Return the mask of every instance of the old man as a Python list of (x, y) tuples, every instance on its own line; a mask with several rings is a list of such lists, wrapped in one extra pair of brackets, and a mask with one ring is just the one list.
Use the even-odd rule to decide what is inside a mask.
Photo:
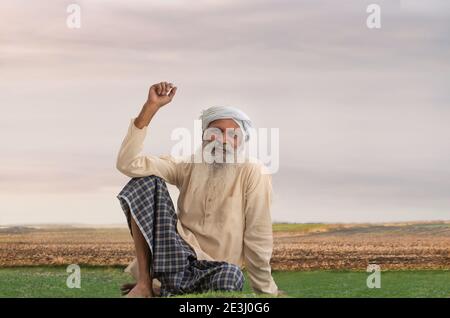
[[(249, 138), (250, 118), (241, 110), (231, 107), (213, 107), (204, 111), (201, 116), (203, 131), (202, 156), (209, 155), (217, 160), (180, 160), (168, 155), (164, 156), (147, 155), (141, 154), (149, 123), (157, 112), (174, 98), (177, 88), (172, 83), (160, 82), (150, 87), (147, 99), (138, 116), (131, 119), (127, 133), (121, 145), (117, 160), (117, 169), (131, 179), (117, 196), (125, 213), (135, 246), (136, 258), (130, 267), (136, 279), (136, 283), (123, 288), (129, 297), (151, 297), (155, 295), (154, 279), (159, 285), (159, 295), (164, 296), (211, 291), (241, 291), (245, 280), (240, 267), (245, 266), (252, 287), (257, 293), (277, 294), (278, 290), (271, 274), (270, 262), (273, 244), (272, 226), (270, 210), (272, 189), (270, 174), (265, 173), (263, 165), (257, 162), (230, 160), (228, 155), (239, 153), (242, 146)], [(165, 182), (176, 186), (180, 191), (176, 213)], [(151, 132), (151, 138), (157, 138), (157, 132)], [(230, 130), (237, 133), (229, 134)]]

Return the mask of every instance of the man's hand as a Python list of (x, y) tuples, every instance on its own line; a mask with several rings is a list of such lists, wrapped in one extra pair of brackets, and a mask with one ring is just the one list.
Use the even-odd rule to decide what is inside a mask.
[(163, 106), (171, 102), (176, 93), (177, 89), (172, 83), (165, 82), (161, 82), (151, 86), (149, 90), (148, 97), (147, 101), (146, 101), (145, 105), (155, 107), (158, 109)]
[(138, 128), (141, 129), (148, 125), (155, 114), (159, 109), (161, 107), (171, 102), (176, 93), (177, 89), (172, 83), (161, 82), (151, 86), (148, 94), (148, 98), (141, 110), (138, 116), (134, 121), (134, 125)]

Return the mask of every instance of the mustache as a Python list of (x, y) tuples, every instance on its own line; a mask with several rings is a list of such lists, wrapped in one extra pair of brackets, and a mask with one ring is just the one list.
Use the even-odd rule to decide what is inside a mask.
[(212, 153), (216, 151), (225, 153), (230, 154), (234, 154), (235, 150), (229, 143), (223, 143), (217, 140), (212, 140), (214, 141), (206, 141), (204, 142), (204, 146), (208, 146), (209, 150), (210, 148)]

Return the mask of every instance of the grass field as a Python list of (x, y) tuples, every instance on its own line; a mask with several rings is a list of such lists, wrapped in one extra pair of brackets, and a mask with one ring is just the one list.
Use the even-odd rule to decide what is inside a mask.
[[(277, 285), (291, 297), (450, 297), (450, 221), (436, 222), (421, 222), (366, 224), (274, 224), (274, 248), (271, 263)], [(119, 286), (131, 278), (122, 270), (134, 257), (133, 245), (128, 229), (124, 227), (113, 228), (107, 227), (95, 228), (71, 226), (41, 226), (30, 226), (0, 227), (0, 297), (120, 297)], [(82, 289), (68, 289), (65, 284), (67, 274), (64, 267), (68, 264), (79, 264), (82, 269)], [(382, 269), (381, 289), (367, 289), (366, 279), (369, 274), (365, 272), (368, 264), (378, 264)], [(243, 293), (227, 294), (226, 297), (254, 297), (247, 284)], [(223, 294), (207, 294), (194, 297), (215, 297)]]
[[(366, 285), (366, 280), (368, 273), (352, 271), (317, 271), (299, 272), (277, 271), (272, 274), (280, 289), (287, 291), (287, 297), (418, 297), (450, 297), (450, 271), (432, 270), (434, 271), (389, 271), (381, 273), (381, 289), (369, 289)], [(24, 267), (0, 268), (0, 297), (120, 297), (119, 286), (123, 283), (130, 281), (130, 277), (120, 267), (81, 267), (81, 289), (70, 289), (66, 287), (67, 274), (64, 266), (49, 267)], [(201, 295), (188, 295), (183, 297), (255, 297), (248, 285), (247, 278), (244, 291), (240, 293), (209, 293)]]

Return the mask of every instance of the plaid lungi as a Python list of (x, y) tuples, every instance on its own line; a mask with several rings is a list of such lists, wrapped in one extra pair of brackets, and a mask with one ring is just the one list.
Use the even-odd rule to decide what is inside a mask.
[(151, 274), (161, 282), (161, 296), (167, 296), (188, 293), (199, 293), (214, 290), (231, 291), (242, 290), (244, 279), (243, 273), (237, 265), (225, 262), (201, 260), (197, 260), (195, 252), (179, 235), (176, 228), (177, 216), (165, 182), (159, 177), (158, 176), (135, 177), (130, 180), (117, 196), (127, 219), (128, 225), (131, 233), (131, 218), (132, 216), (141, 231), (147, 242), (152, 256), (151, 261)]

